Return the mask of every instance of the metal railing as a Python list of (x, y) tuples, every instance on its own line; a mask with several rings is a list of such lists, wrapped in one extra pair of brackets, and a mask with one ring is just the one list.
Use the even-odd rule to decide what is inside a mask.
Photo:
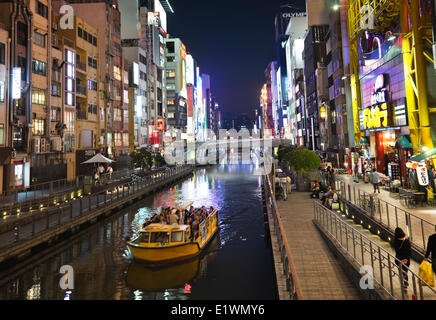
[(367, 213), (369, 217), (373, 219), (394, 233), (395, 228), (399, 227), (407, 231), (410, 241), (423, 252), (426, 250), (427, 240), (430, 235), (434, 234), (436, 225), (414, 214), (396, 206), (379, 198), (343, 181), (336, 181), (336, 187), (339, 198), (349, 202), (362, 209)]
[[(22, 215), (29, 211), (36, 210), (42, 205), (46, 208), (63, 203), (67, 200), (74, 199), (83, 195), (83, 182), (84, 176), (79, 176), (75, 181), (69, 182), (65, 179), (50, 182), (31, 186), (27, 189), (19, 192), (10, 197), (3, 197), (4, 204), (0, 204), (0, 215), (4, 217), (12, 215)], [(120, 181), (140, 174), (141, 169), (123, 169), (114, 172), (111, 174), (107, 173), (101, 174), (98, 183), (101, 186)], [(146, 176), (142, 177), (138, 176), (137, 180), (141, 180), (146, 179), (162, 171), (158, 170), (152, 172)], [(95, 179), (92, 183), (95, 184)]]
[(436, 291), (425, 282), (415, 273), (389, 252), (343, 220), (334, 212), (328, 209), (318, 202), (313, 200), (314, 208), (314, 220), (318, 226), (334, 240), (338, 246), (342, 248), (351, 259), (361, 267), (365, 266), (371, 267), (372, 275), (368, 275), (374, 280), (374, 288), (377, 287), (385, 292), (390, 299), (399, 299), (404, 300), (409, 299), (405, 292), (405, 282), (407, 281), (412, 290), (412, 294), (419, 300), (436, 299)]
[(265, 175), (263, 176), (265, 191), (265, 198), (267, 202), (267, 206), (269, 206), (271, 210), (274, 223), (274, 228), (276, 232), (278, 245), (280, 253), (282, 263), (283, 267), (283, 271), (286, 279), (286, 286), (292, 300), (303, 300), (303, 298), (297, 277), (295, 267), (292, 260), (288, 244), (288, 242), (273, 193), (269, 175)]
[[(62, 179), (36, 184), (30, 185), (29, 187), (20, 189), (15, 189), (12, 194), (8, 195), (5, 191), (0, 197), (0, 201), (9, 202), (17, 202), (22, 201), (33, 200), (44, 195), (49, 194), (53, 194), (57, 190), (65, 189), (70, 188), (74, 188), (81, 183), (82, 178), (80, 176), (78, 181), (67, 181), (67, 179)], [(0, 202), (0, 207), (2, 206)]]
[[(109, 206), (115, 202), (119, 203), (123, 200), (137, 193), (141, 193), (145, 189), (161, 183), (183, 173), (187, 173), (192, 170), (192, 166), (188, 165), (186, 166), (174, 167), (154, 177), (144, 180), (133, 181), (119, 185), (113, 188), (109, 189), (90, 195), (81, 195), (73, 199), (51, 198), (52, 203), (40, 203), (35, 209), (20, 216), (20, 219), (11, 222), (6, 229), (0, 235), (0, 257), (2, 252), (8, 249), (13, 245), (22, 240), (28, 240), (51, 229), (58, 228), (74, 220), (90, 214), (97, 209)], [(47, 207), (53, 203), (54, 207)], [(31, 217), (30, 221), (27, 217)]]

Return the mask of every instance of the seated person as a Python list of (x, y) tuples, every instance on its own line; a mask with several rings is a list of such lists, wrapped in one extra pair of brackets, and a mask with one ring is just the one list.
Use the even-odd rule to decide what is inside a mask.
[(332, 194), (332, 189), (329, 185), (328, 190), (323, 196), (322, 195), (321, 201), (324, 205), (326, 200), (326, 199), (330, 197)]
[(319, 199), (320, 188), (320, 184), (317, 182), (319, 181), (315, 181), (313, 187), (312, 186), (312, 191), (311, 198), (317, 198)]
[(331, 195), (326, 199), (326, 203), (324, 205), (330, 209), (332, 209), (332, 205), (333, 203), (338, 201), (338, 196), (336, 192), (336, 189), (332, 189), (331, 191)]

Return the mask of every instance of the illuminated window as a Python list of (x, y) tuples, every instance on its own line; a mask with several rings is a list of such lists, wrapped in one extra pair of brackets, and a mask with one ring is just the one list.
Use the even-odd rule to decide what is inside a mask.
[(42, 119), (33, 119), (32, 122), (33, 127), (32, 130), (33, 135), (44, 135), (44, 127), (45, 121)]
[(56, 107), (52, 107), (51, 111), (51, 115), (50, 117), (51, 121), (60, 121), (60, 108)]
[(4, 145), (5, 143), (5, 139), (4, 124), (0, 124), (0, 145)]
[(114, 121), (120, 121), (121, 123), (122, 119), (122, 110), (118, 108), (114, 108)]
[(32, 103), (36, 104), (45, 105), (45, 101), (46, 99), (45, 95), (45, 91), (41, 89), (33, 89), (32, 92)]
[(167, 78), (174, 78), (176, 75), (175, 70), (167, 70), (166, 72)]
[(74, 133), (75, 131), (75, 113), (71, 111), (65, 111), (64, 114), (65, 117), (66, 133)]
[(122, 140), (121, 140), (122, 138), (121, 133), (117, 132), (114, 134), (114, 138), (115, 146), (121, 146), (122, 144)]
[(167, 99), (167, 104), (170, 105), (174, 105), (175, 104), (175, 100), (173, 99), (169, 99), (168, 101)]
[(114, 65), (113, 70), (114, 78), (117, 80), (121, 81), (121, 72), (119, 67), (115, 66)]
[(128, 123), (129, 121), (129, 110), (123, 110), (123, 119), (124, 123)]
[(5, 85), (4, 81), (0, 81), (0, 102), (4, 102), (5, 96)]
[(125, 146), (129, 146), (129, 134), (127, 133), (123, 133), (123, 145)]
[(75, 55), (73, 51), (66, 49), (65, 52), (66, 64), (65, 87), (65, 103), (68, 105), (73, 106), (75, 103), (75, 87), (74, 82), (75, 84)]

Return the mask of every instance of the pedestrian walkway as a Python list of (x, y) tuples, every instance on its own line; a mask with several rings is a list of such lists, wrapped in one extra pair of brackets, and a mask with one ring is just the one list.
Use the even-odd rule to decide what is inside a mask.
[(332, 253), (312, 221), (313, 217), (313, 208), (309, 193), (300, 193), (294, 192), (288, 196), (288, 201), (278, 201), (277, 205), (286, 234), (296, 272), (304, 300), (356, 300), (360, 299), (359, 293), (344, 272), (339, 262)]

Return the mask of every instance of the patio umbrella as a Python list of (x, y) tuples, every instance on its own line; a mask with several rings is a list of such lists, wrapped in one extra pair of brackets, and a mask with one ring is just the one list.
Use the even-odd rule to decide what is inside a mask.
[(81, 163), (82, 164), (100, 163), (110, 163), (114, 162), (114, 161), (104, 156), (100, 153), (99, 153), (90, 159), (86, 161)]
[(416, 155), (410, 158), (411, 161), (419, 162), (436, 155), (436, 148), (434, 148), (418, 155)]

